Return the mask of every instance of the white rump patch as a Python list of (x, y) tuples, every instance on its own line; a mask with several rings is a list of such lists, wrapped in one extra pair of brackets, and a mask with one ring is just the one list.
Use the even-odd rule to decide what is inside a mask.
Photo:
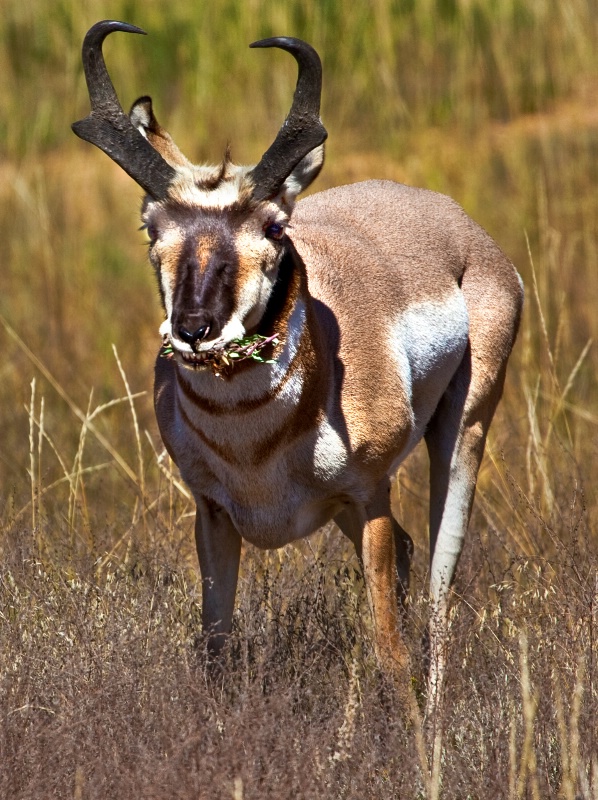
[(469, 333), (469, 318), (464, 298), (460, 290), (456, 290), (442, 300), (426, 301), (415, 304), (401, 313), (390, 331), (390, 346), (400, 370), (400, 374), (413, 406), (415, 430), (410, 442), (410, 448), (420, 439), (440, 399), (462, 359), (467, 346)]

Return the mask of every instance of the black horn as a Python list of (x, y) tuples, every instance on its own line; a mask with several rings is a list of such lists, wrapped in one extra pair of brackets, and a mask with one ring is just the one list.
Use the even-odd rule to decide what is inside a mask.
[(275, 140), (250, 173), (254, 185), (253, 198), (260, 200), (275, 196), (290, 173), (306, 155), (326, 140), (327, 132), (320, 119), (320, 104), (322, 81), (322, 71), (320, 57), (313, 47), (301, 40), (289, 37), (274, 37), (255, 42), (249, 47), (278, 47), (291, 53), (298, 63), (299, 72), (291, 109)]
[(82, 58), (92, 111), (86, 118), (72, 124), (73, 131), (81, 138), (92, 143), (108, 155), (150, 195), (155, 199), (161, 199), (165, 197), (176, 172), (133, 125), (121, 106), (108, 73), (102, 53), (103, 40), (114, 31), (145, 34), (140, 28), (123, 22), (106, 20), (97, 23), (86, 33), (82, 49)]

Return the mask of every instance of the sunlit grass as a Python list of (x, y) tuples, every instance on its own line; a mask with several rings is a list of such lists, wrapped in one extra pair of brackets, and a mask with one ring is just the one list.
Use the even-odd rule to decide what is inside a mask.
[[(593, 2), (585, 1), (373, 0), (368, 4), (231, 2), (86, 1), (7, 1), (0, 26), (0, 240), (2, 248), (0, 399), (0, 686), (2, 730), (0, 782), (2, 796), (124, 796), (163, 795), (172, 774), (183, 775), (180, 796), (251, 797), (294, 796), (301, 785), (309, 797), (431, 797), (443, 787), (447, 797), (598, 797), (597, 676), (598, 365), (596, 309), (598, 305), (598, 18)], [(271, 555), (245, 548), (228, 686), (218, 698), (204, 682), (193, 645), (200, 613), (192, 537), (193, 503), (162, 450), (153, 415), (151, 388), (161, 312), (137, 217), (141, 191), (106, 156), (73, 136), (69, 124), (89, 111), (80, 62), (80, 42), (89, 25), (101, 18), (124, 19), (148, 30), (148, 38), (116, 34), (106, 42), (106, 60), (125, 108), (141, 93), (152, 93), (158, 115), (192, 159), (217, 161), (230, 139), (234, 158), (245, 163), (260, 158), (288, 110), (296, 68), (285, 53), (249, 51), (249, 41), (275, 34), (301, 35), (318, 47), (324, 62), (323, 118), (329, 131), (327, 163), (315, 189), (378, 176), (449, 193), (490, 232), (516, 264), (526, 283), (526, 307), (503, 398), (490, 434), (469, 536), (456, 583), (449, 685), (453, 704), (446, 712), (442, 772), (436, 787), (423, 774), (411, 727), (377, 683), (362, 585), (351, 549), (332, 530)], [(416, 543), (411, 611), (405, 632), (418, 670), (426, 616), (427, 530), (427, 459), (421, 448), (400, 469), (393, 493), (394, 506)], [(137, 750), (109, 746), (116, 725), (123, 743), (139, 739)], [(275, 748), (287, 771), (267, 772)], [(86, 753), (76, 747), (80, 729), (89, 729)]]
[(187, 149), (196, 148), (202, 157), (236, 131), (244, 131), (241, 149), (259, 147), (264, 130), (274, 129), (288, 106), (288, 80), (295, 68), (284, 54), (248, 52), (249, 42), (271, 35), (298, 35), (312, 42), (323, 55), (326, 80), (324, 110), (327, 120), (338, 128), (359, 129), (372, 144), (396, 141), (400, 129), (452, 122), (473, 126), (486, 119), (509, 120), (523, 113), (545, 110), (557, 99), (582, 91), (584, 83), (596, 78), (597, 25), (594, 5), (588, 0), (572, 0), (568, 4), (541, 0), (503, 0), (494, 3), (466, 0), (372, 0), (368, 3), (314, 2), (269, 3), (264, 0), (217, 0), (212, 3), (178, 2), (165, 10), (161, 0), (84, 2), (33, 0), (26, 4), (8, 0), (0, 33), (0, 114), (7, 153), (18, 156), (61, 145), (69, 138), (68, 122), (84, 109), (86, 101), (79, 60), (79, 45), (87, 28), (100, 18), (123, 19), (145, 28), (150, 38), (120, 35), (105, 45), (112, 72), (125, 104), (149, 91)]

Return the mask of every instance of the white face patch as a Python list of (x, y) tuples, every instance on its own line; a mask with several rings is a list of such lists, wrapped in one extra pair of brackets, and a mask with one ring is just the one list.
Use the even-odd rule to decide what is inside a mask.
[(170, 318), (166, 318), (162, 323), (159, 328), (159, 333), (162, 337), (171, 335), (171, 323)]
[(202, 343), (198, 347), (199, 352), (208, 351), (215, 348), (224, 347), (235, 339), (242, 339), (245, 335), (246, 329), (239, 317), (234, 314), (226, 324), (225, 324), (219, 337)]
[(213, 179), (215, 170), (214, 166), (194, 166), (190, 168), (179, 167), (178, 176), (174, 181), (169, 193), (181, 203), (190, 207), (196, 206), (201, 209), (216, 210), (225, 210), (240, 200), (241, 190), (251, 167), (231, 165), (229, 175), (214, 189), (202, 188), (202, 183), (208, 182)]
[(249, 276), (245, 277), (245, 281), (237, 288), (236, 308), (235, 314), (243, 323), (245, 328), (249, 329), (258, 325), (264, 313), (274, 285), (275, 274), (264, 274), (259, 267)]

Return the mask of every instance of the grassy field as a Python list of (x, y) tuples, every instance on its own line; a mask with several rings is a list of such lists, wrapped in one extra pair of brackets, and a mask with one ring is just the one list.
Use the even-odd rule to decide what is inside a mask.
[[(3, 246), (0, 332), (0, 797), (5, 798), (378, 798), (598, 798), (598, 350), (598, 7), (594, 0), (374, 0), (361, 4), (214, 0), (210, 3), (115, 0), (5, 1), (0, 30), (0, 240)], [(376, 672), (363, 587), (353, 555), (333, 529), (277, 553), (245, 549), (229, 662), (221, 684), (206, 681), (196, 639), (200, 611), (190, 498), (162, 453), (150, 397), (161, 314), (138, 220), (140, 190), (105, 155), (74, 137), (69, 124), (89, 112), (80, 59), (81, 38), (93, 21), (118, 18), (144, 27), (149, 37), (114, 35), (105, 44), (108, 65), (125, 108), (144, 92), (153, 95), (157, 114), (191, 158), (218, 161), (229, 139), (238, 162), (256, 161), (271, 141), (290, 104), (296, 74), (286, 53), (249, 51), (248, 43), (268, 35), (299, 35), (317, 46), (324, 63), (323, 117), (329, 132), (327, 164), (314, 190), (369, 177), (385, 177), (449, 193), (492, 234), (518, 267), (526, 286), (526, 307), (503, 398), (487, 446), (469, 536), (456, 581), (441, 770), (430, 778), (427, 751), (418, 748), (419, 722), (407, 718)], [(406, 634), (419, 678), (422, 634), (426, 623), (427, 517), (426, 454), (418, 449), (396, 475), (394, 508), (415, 540), (414, 580)]]

